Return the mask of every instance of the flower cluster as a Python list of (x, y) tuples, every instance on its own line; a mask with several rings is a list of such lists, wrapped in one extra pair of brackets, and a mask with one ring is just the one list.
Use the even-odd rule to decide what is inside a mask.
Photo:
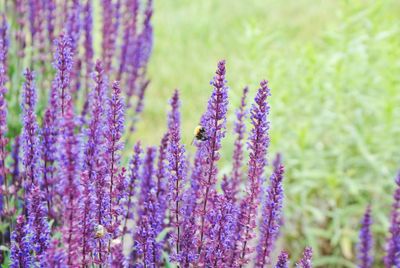
[[(160, 267), (174, 265), (181, 267), (289, 267), (289, 254), (277, 244), (283, 222), (285, 168), (280, 153), (272, 163), (272, 173), (268, 172), (270, 136), (270, 102), (271, 90), (267, 80), (262, 80), (249, 109), (247, 108), (249, 89), (244, 87), (234, 124), (235, 141), (233, 145), (232, 171), (224, 174), (218, 169), (222, 156), (222, 144), (228, 129), (228, 95), (229, 91), (225, 61), (218, 62), (215, 74), (211, 82), (211, 95), (194, 133), (193, 144), (196, 152), (192, 160), (182, 139), (182, 132), (179, 91), (175, 90), (171, 98), (166, 131), (158, 145), (146, 147), (136, 140), (128, 162), (124, 157), (130, 137), (143, 106), (144, 95), (149, 83), (146, 71), (153, 44), (153, 30), (151, 22), (153, 11), (153, 0), (102, 0), (100, 6), (102, 19), (100, 53), (95, 52), (93, 42), (94, 4), (92, 0), (78, 1), (16, 1), (10, 7), (10, 17), (0, 14), (0, 221), (2, 230), (0, 242), (11, 249), (0, 260), (11, 267)], [(400, 267), (400, 178), (399, 174), (392, 208), (390, 234), (387, 243), (386, 267)], [(372, 212), (369, 206), (362, 220), (359, 248), (359, 267), (368, 268), (373, 266)], [(31, 66), (24, 71), (22, 89), (9, 82), (9, 46), (13, 41), (18, 49), (18, 55), (25, 58), (17, 64)], [(13, 137), (6, 119), (15, 112), (7, 105), (5, 96), (9, 93), (19, 95), (20, 89), (22, 127), (14, 127), (18, 133)], [(312, 268), (313, 250), (307, 246), (295, 267)], [(246, 125), (248, 120), (250, 127), (247, 138)], [(245, 155), (246, 143), (249, 156)]]

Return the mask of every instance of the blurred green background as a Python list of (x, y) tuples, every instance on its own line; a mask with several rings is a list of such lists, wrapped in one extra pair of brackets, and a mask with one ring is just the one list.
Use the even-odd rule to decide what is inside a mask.
[[(271, 107), (271, 145), (269, 159), (276, 152), (282, 152), (287, 169), (285, 184), (285, 226), (282, 232), (283, 239), (279, 247), (290, 250), (293, 264), (306, 244), (314, 247), (315, 267), (354, 267), (356, 245), (360, 219), (368, 203), (372, 204), (374, 220), (373, 232), (376, 238), (376, 267), (380, 267), (387, 227), (396, 170), (400, 167), (399, 139), (400, 129), (400, 1), (313, 1), (307, 0), (289, 1), (255, 0), (251, 1), (213, 0), (202, 1), (184, 0), (155, 1), (154, 25), (155, 44), (149, 72), (152, 82), (147, 94), (145, 110), (133, 140), (139, 139), (149, 145), (159, 141), (165, 129), (168, 101), (175, 87), (181, 89), (184, 139), (192, 153), (194, 148), (189, 146), (193, 130), (205, 108), (211, 89), (209, 85), (219, 59), (227, 59), (227, 78), (230, 89), (230, 123), (234, 118), (234, 110), (238, 103), (244, 85), (250, 85), (250, 99), (254, 96), (259, 80), (268, 79), (272, 88)], [(226, 173), (230, 167), (233, 137), (229, 134), (224, 143), (220, 169)], [(227, 133), (233, 133), (229, 124)]]

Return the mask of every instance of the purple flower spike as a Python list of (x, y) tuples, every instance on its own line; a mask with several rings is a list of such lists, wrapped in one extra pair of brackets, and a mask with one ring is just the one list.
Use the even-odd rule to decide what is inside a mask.
[[(122, 76), (127, 70), (126, 64), (128, 63), (129, 50), (132, 46), (135, 47), (135, 42), (134, 38), (136, 37), (137, 31), (137, 22), (139, 7), (139, 0), (131, 0), (129, 1), (124, 1), (125, 5), (123, 17), (123, 39), (121, 49), (120, 59), (120, 63), (117, 75), (117, 80), (121, 80)], [(135, 90), (133, 89), (128, 89), (128, 91)]]
[(246, 131), (245, 120), (247, 115), (246, 104), (246, 99), (248, 91), (248, 87), (243, 88), (243, 94), (241, 100), (240, 106), (236, 112), (236, 119), (234, 129), (236, 135), (236, 139), (234, 144), (233, 161), (231, 180), (228, 183), (227, 187), (230, 193), (231, 198), (235, 201), (238, 193), (240, 185), (243, 180), (243, 155), (244, 145), (243, 145)]
[(171, 214), (171, 224), (175, 227), (175, 231), (172, 233), (171, 246), (174, 250), (170, 260), (176, 261), (180, 261), (180, 247), (181, 239), (180, 235), (182, 227), (183, 216), (181, 211), (183, 198), (183, 188), (186, 176), (186, 164), (185, 147), (181, 144), (180, 123), (180, 115), (179, 108), (180, 104), (179, 99), (179, 94), (176, 89), (171, 100), (171, 111), (168, 118), (169, 144), (168, 149), (169, 171), (170, 176), (169, 181), (169, 202)]
[(391, 218), (390, 227), (389, 231), (391, 235), (387, 242), (387, 254), (384, 259), (385, 266), (388, 268), (394, 267), (392, 266), (399, 267), (400, 265), (400, 253), (399, 255), (400, 249), (400, 171), (399, 171), (395, 180), (397, 187), (393, 196), (394, 201), (393, 201), (391, 213)]
[(296, 267), (301, 268), (312, 268), (312, 253), (313, 255), (312, 248), (310, 247), (306, 247), (304, 250), (302, 259), (297, 263), (296, 262)]
[(116, 41), (118, 36), (118, 32), (120, 23), (120, 4), (121, 0), (114, 1), (108, 0), (102, 0), (103, 16), (103, 21), (102, 34), (103, 38), (102, 43), (102, 59), (104, 60), (105, 70), (110, 72), (112, 65), (112, 61), (115, 51)]
[(120, 160), (120, 151), (124, 148), (121, 140), (124, 128), (124, 103), (121, 97), (121, 90), (119, 84), (119, 82), (115, 81), (112, 86), (112, 96), (108, 101), (108, 105), (107, 124), (105, 130), (105, 154), (106, 170), (109, 182), (109, 207), (108, 207), (110, 215), (114, 214), (112, 210), (116, 202), (114, 193), (115, 189), (116, 177), (119, 172)]
[(280, 162), (279, 156), (274, 162), (274, 166), (275, 168), (272, 175), (270, 179), (270, 184), (266, 192), (267, 194), (266, 198), (265, 203), (262, 210), (262, 222), (260, 227), (261, 233), (260, 240), (257, 249), (257, 260), (258, 266), (263, 267), (267, 264), (271, 263), (269, 258), (272, 251), (273, 251), (275, 242), (279, 234), (279, 230), (281, 222), (281, 218), (283, 199), (283, 188), (282, 183), (284, 170), (284, 166)]
[(371, 255), (371, 251), (373, 247), (373, 240), (370, 228), (372, 223), (371, 212), (371, 208), (372, 207), (368, 206), (363, 217), (361, 224), (362, 224), (359, 236), (360, 241), (358, 247), (358, 255), (359, 263), (358, 267), (361, 268), (371, 268), (373, 263), (373, 258)]
[(47, 29), (48, 39), (50, 42), (51, 44), (54, 40), (55, 23), (56, 9), (56, 1), (54, 0), (47, 0), (45, 2), (47, 10)]
[[(103, 166), (101, 156), (103, 152), (104, 138), (104, 128), (105, 122), (104, 118), (105, 112), (103, 106), (106, 96), (105, 88), (106, 80), (104, 76), (104, 71), (101, 62), (97, 60), (95, 67), (95, 71), (93, 75), (94, 86), (90, 96), (91, 102), (91, 117), (88, 128), (86, 132), (87, 140), (84, 151), (85, 151), (83, 162), (84, 172), (82, 176), (84, 206), (81, 209), (87, 213), (82, 213), (83, 217), (82, 222), (82, 265), (89, 263), (88, 255), (94, 246), (93, 234), (95, 226), (95, 222), (98, 224), (103, 221), (100, 212), (103, 208), (103, 202), (106, 191), (108, 191), (102, 170)], [(97, 218), (97, 221), (93, 220), (92, 217)]]
[(65, 115), (62, 124), (61, 142), (60, 144), (61, 151), (60, 160), (61, 182), (60, 184), (61, 188), (59, 192), (63, 197), (63, 217), (64, 221), (63, 240), (67, 255), (67, 264), (74, 266), (78, 265), (80, 254), (79, 250), (80, 238), (79, 226), (81, 221), (79, 210), (79, 201), (81, 197), (81, 183), (79, 179), (79, 172), (80, 168), (79, 163), (79, 151), (80, 143), (78, 138), (74, 131), (76, 126), (74, 120), (74, 115), (72, 109), (71, 103), (69, 102), (66, 107)]
[(29, 207), (28, 211), (29, 217), (29, 225), (32, 231), (32, 243), (34, 248), (36, 259), (43, 265), (45, 260), (44, 256), (46, 252), (49, 247), (50, 237), (50, 233), (49, 224), (47, 218), (47, 208), (44, 201), (45, 201), (44, 196), (41, 191), (39, 187), (35, 185), (32, 189), (29, 202)]
[(33, 248), (28, 231), (29, 228), (27, 224), (23, 215), (19, 215), (17, 219), (15, 228), (12, 234), (11, 251), (10, 259), (11, 263), (10, 268), (30, 267), (33, 263), (33, 259), (30, 252), (34, 249)]
[(269, 105), (267, 99), (270, 94), (270, 90), (268, 87), (268, 82), (265, 80), (260, 83), (260, 87), (255, 98), (255, 102), (251, 108), (251, 121), (253, 126), (248, 143), (248, 148), (250, 152), (250, 159), (248, 165), (248, 184), (247, 195), (242, 201), (240, 205), (239, 225), (237, 247), (237, 253), (235, 253), (235, 258), (240, 258), (236, 261), (239, 266), (245, 264), (249, 261), (248, 256), (254, 250), (249, 247), (249, 242), (255, 237), (254, 230), (256, 223), (255, 222), (259, 196), (261, 179), (263, 175), (265, 167), (267, 163), (266, 158), (267, 150), (269, 146), (269, 123), (268, 119), (269, 109)]
[[(7, 90), (5, 86), (8, 80), (7, 73), (8, 41), (8, 26), (4, 13), (0, 17), (0, 187), (5, 186), (5, 191), (7, 191), (6, 171), (5, 160), (7, 156), (7, 152), (6, 147), (8, 140), (6, 137), (7, 127), (7, 105), (5, 97)], [(2, 190), (0, 190), (0, 215), (2, 215), (3, 209), (3, 199)], [(6, 205), (7, 207), (8, 199), (7, 192), (6, 193)]]
[(153, 43), (153, 28), (151, 22), (151, 20), (153, 12), (153, 0), (147, 0), (146, 8), (144, 14), (144, 18), (143, 27), (142, 31), (138, 37), (139, 47), (139, 67), (142, 68), (146, 66), (149, 60), (152, 51)]
[(60, 242), (56, 239), (55, 239), (51, 241), (50, 246), (46, 253), (45, 260), (46, 262), (44, 266), (44, 267), (65, 268), (69, 268), (66, 264), (66, 257), (65, 253), (61, 247), (59, 247)]
[(156, 200), (156, 189), (154, 179), (154, 162), (156, 154), (156, 149), (150, 146), (147, 150), (143, 168), (141, 188), (141, 193), (139, 201), (139, 211), (138, 216), (139, 216), (136, 233), (134, 239), (134, 249), (132, 259), (133, 263), (140, 263), (146, 267), (159, 266), (161, 253), (161, 248), (160, 243), (155, 240), (160, 231), (158, 229), (160, 225), (159, 218), (157, 215), (158, 207)]
[(204, 236), (208, 227), (208, 223), (206, 222), (208, 210), (211, 205), (209, 199), (216, 194), (215, 188), (218, 170), (216, 164), (220, 157), (221, 140), (225, 136), (226, 122), (226, 116), (228, 105), (228, 87), (226, 86), (225, 73), (225, 61), (220, 61), (213, 81), (211, 83), (214, 88), (213, 92), (208, 102), (207, 111), (203, 114), (200, 125), (205, 129), (207, 140), (203, 141), (197, 142), (198, 149), (196, 153), (195, 166), (194, 174), (198, 174), (195, 179), (199, 182), (196, 183), (200, 186), (200, 192), (196, 194), (199, 199), (200, 229), (199, 231), (200, 237), (198, 252), (201, 253), (204, 241)]
[(124, 221), (122, 231), (123, 229), (122, 240), (123, 242), (124, 240), (124, 236), (127, 232), (127, 228), (128, 220), (133, 220), (133, 215), (132, 210), (133, 204), (133, 200), (135, 193), (136, 184), (139, 178), (139, 173), (142, 163), (141, 154), (143, 153), (140, 142), (138, 142), (134, 147), (134, 154), (130, 162), (130, 173), (128, 181), (128, 196), (126, 204), (126, 209)]
[(84, 23), (83, 27), (84, 33), (84, 41), (85, 55), (86, 71), (89, 75), (92, 69), (94, 51), (93, 50), (93, 39), (92, 35), (93, 25), (93, 14), (92, 0), (87, 0), (86, 4), (85, 4), (83, 12), (84, 12)]
[(34, 74), (31, 70), (27, 69), (24, 74), (26, 80), (23, 86), (22, 104), (23, 124), (22, 136), (23, 146), (23, 164), (25, 168), (25, 186), (28, 191), (31, 183), (37, 183), (40, 179), (40, 175), (38, 163), (39, 157), (39, 150), (38, 127), (36, 117), (36, 97), (35, 78)]
[(79, 208), (80, 212), (81, 221), (80, 230), (80, 242), (82, 259), (80, 264), (83, 267), (90, 266), (91, 262), (90, 254), (95, 246), (95, 241), (94, 236), (96, 224), (95, 223), (95, 202), (94, 180), (89, 175), (89, 171), (82, 172), (81, 178), (83, 187), (82, 194), (82, 201)]
[(43, 124), (41, 132), (42, 138), (42, 146), (43, 154), (42, 152), (43, 172), (43, 187), (46, 191), (46, 197), (49, 215), (54, 218), (55, 217), (54, 212), (53, 205), (54, 185), (57, 185), (56, 166), (55, 164), (57, 160), (57, 146), (59, 130), (59, 126), (57, 120), (57, 109), (58, 105), (57, 100), (57, 89), (53, 83), (50, 93), (49, 101), (48, 106), (46, 110), (44, 115)]
[(110, 267), (113, 268), (127, 267), (127, 262), (125, 257), (123, 253), (123, 248), (121, 243), (119, 243), (117, 244), (112, 246), (111, 250), (112, 256), (111, 264)]
[(67, 34), (61, 34), (59, 38), (55, 42), (55, 50), (54, 61), (53, 65), (56, 70), (55, 83), (58, 90), (59, 105), (61, 109), (61, 115), (64, 115), (66, 109), (66, 105), (70, 98), (70, 94), (69, 90), (70, 84), (70, 78), (73, 64), (72, 57), (71, 40)]
[(229, 262), (228, 261), (230, 258), (235, 246), (235, 234), (237, 222), (236, 222), (238, 210), (236, 205), (230, 200), (228, 200), (222, 195), (215, 196), (213, 202), (214, 206), (210, 214), (208, 215), (211, 226), (208, 231), (208, 235), (210, 239), (205, 249), (206, 253), (206, 262), (205, 260), (206, 267), (228, 267)]
[(279, 256), (278, 258), (278, 262), (276, 263), (275, 268), (289, 268), (289, 256), (287, 252), (283, 251), (282, 251)]
[(26, 6), (24, 0), (16, 0), (15, 3), (16, 10), (17, 16), (17, 20), (16, 18), (17, 25), (15, 33), (15, 38), (18, 45), (18, 50), (17, 54), (20, 59), (24, 58), (25, 54), (26, 42), (26, 34), (24, 30), (26, 25), (25, 14), (26, 16)]
[(4, 69), (4, 74), (7, 74), (8, 70), (8, 59), (9, 39), (9, 26), (7, 20), (7, 19), (4, 13), (1, 13), (0, 16), (0, 65), (2, 65)]

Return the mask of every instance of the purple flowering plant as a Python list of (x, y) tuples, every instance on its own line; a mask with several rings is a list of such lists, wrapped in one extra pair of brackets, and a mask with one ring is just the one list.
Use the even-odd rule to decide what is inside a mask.
[[(223, 139), (231, 130), (227, 129), (229, 91), (225, 61), (219, 61), (211, 84), (211, 95), (193, 139), (196, 154), (191, 158), (181, 137), (180, 90), (175, 90), (171, 99), (166, 132), (158, 145), (144, 148), (139, 140), (131, 150), (129, 162), (124, 160), (125, 140), (133, 131), (143, 109), (145, 93), (149, 83), (146, 71), (153, 45), (152, 0), (102, 0), (100, 5), (102, 17), (100, 58), (96, 60), (93, 39), (93, 1), (29, 1), (17, 0), (7, 4), (12, 13), (0, 15), (0, 236), (2, 267), (194, 267), (289, 267), (291, 256), (278, 242), (283, 222), (284, 192), (284, 163), (279, 153), (272, 162), (272, 173), (267, 172), (270, 137), (270, 104), (271, 90), (266, 80), (261, 81), (254, 100), (250, 102), (246, 86), (236, 113), (233, 132), (235, 137), (231, 172), (223, 175), (218, 169)], [(388, 267), (400, 267), (400, 188), (395, 191), (384, 265)], [(372, 207), (368, 206), (361, 223), (358, 250), (358, 265), (362, 268), (373, 267)], [(312, 247), (306, 247), (295, 267), (312, 268)], [(24, 69), (23, 75), (10, 72), (10, 44), (18, 49), (17, 73)], [(13, 113), (21, 114), (21, 126), (6, 122)], [(8, 106), (7, 99), (20, 95), (20, 108)], [(21, 87), (9, 82), (16, 76), (23, 82)], [(400, 174), (395, 183), (400, 187)]]

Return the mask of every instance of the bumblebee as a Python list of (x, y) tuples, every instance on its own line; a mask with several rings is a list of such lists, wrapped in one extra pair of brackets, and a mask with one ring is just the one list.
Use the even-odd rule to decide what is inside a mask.
[(105, 233), (105, 228), (101, 225), (100, 224), (96, 226), (95, 229), (95, 236), (96, 238), (100, 238), (104, 237)]
[(205, 141), (209, 139), (209, 138), (206, 133), (206, 129), (202, 126), (201, 127), (200, 125), (196, 127), (194, 131), (194, 137), (192, 141), (192, 145), (194, 141), (194, 140), (203, 141)]

